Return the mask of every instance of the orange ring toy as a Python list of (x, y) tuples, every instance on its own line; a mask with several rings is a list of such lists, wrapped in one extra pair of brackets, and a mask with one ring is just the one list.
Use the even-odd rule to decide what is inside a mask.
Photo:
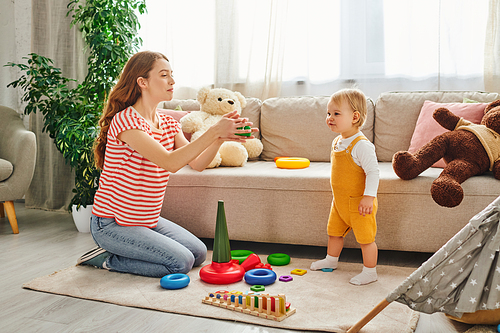
[(275, 160), (276, 165), (278, 168), (293, 169), (299, 169), (308, 167), (310, 165), (310, 161), (306, 158), (292, 157), (280, 157)]

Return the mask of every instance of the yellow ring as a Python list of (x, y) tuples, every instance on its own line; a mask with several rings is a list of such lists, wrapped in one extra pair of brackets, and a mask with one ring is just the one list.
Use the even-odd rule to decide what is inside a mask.
[(289, 157), (284, 157), (283, 158), (279, 158), (275, 161), (277, 168), (293, 169), (307, 168), (310, 164), (310, 162), (307, 158)]

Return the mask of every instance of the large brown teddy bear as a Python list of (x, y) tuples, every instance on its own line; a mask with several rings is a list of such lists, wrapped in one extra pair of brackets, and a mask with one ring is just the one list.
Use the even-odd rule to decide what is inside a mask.
[(481, 174), (490, 170), (496, 179), (500, 179), (500, 99), (487, 105), (480, 125), (472, 123), (457, 116), (445, 108), (436, 109), (433, 114), (433, 118), (448, 131), (436, 137), (413, 154), (406, 151), (397, 152), (393, 157), (393, 168), (398, 177), (404, 180), (413, 179), (440, 159), (444, 159), (446, 166), (438, 178), (434, 180), (431, 189), (431, 195), (435, 202), (442, 206), (449, 207), (454, 207), (460, 204), (463, 198), (463, 190), (460, 184), (472, 176)]

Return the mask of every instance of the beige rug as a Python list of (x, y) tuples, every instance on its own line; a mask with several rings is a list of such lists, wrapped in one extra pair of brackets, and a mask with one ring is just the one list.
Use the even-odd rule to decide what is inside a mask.
[[(341, 263), (335, 272), (309, 271), (311, 260), (293, 258), (288, 266), (273, 266), (274, 271), (279, 275), (290, 275), (290, 271), (297, 268), (308, 270), (304, 276), (292, 275), (294, 281), (288, 282), (277, 281), (266, 287), (264, 293), (275, 294), (285, 294), (292, 307), (296, 309), (296, 313), (282, 321), (278, 322), (201, 303), (202, 299), (210, 293), (219, 290), (236, 290), (244, 292), (249, 290), (250, 286), (243, 281), (228, 285), (214, 285), (203, 282), (199, 277), (199, 268), (193, 269), (189, 274), (191, 281), (187, 288), (176, 290), (162, 289), (158, 279), (111, 272), (87, 266), (74, 266), (34, 280), (23, 285), (24, 288), (51, 293), (111, 303), (120, 305), (151, 309), (167, 312), (235, 321), (288, 329), (325, 331), (330, 332), (344, 332), (364, 316), (404, 280), (415, 269), (380, 265), (377, 269), (379, 278), (377, 282), (364, 286), (354, 286), (349, 283), (350, 278), (360, 272), (362, 264)], [(394, 301), (359, 332), (398, 332), (414, 332), (416, 318), (410, 308)], [(260, 256), (263, 261), (266, 256)]]

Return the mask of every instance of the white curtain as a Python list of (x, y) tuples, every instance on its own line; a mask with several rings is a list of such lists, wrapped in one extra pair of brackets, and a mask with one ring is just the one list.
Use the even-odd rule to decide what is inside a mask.
[[(24, 106), (21, 101), (22, 93), (19, 89), (7, 88), (7, 85), (19, 78), (20, 74), (18, 68), (8, 67), (3, 67), (9, 62), (18, 63), (23, 61), (22, 57), (26, 56), (30, 53), (31, 39), (31, 0), (17, 0), (15, 1), (4, 1), (0, 7), (0, 21), (2, 25), (0, 36), (0, 45), (3, 45), (0, 49), (0, 105), (9, 107), (15, 110), (22, 115)], [(23, 117), (26, 128), (28, 128), (28, 117)]]
[[(85, 78), (87, 57), (83, 51), (85, 47), (81, 34), (76, 27), (70, 28), (71, 16), (66, 17), (67, 9), (67, 2), (58, 0), (32, 0), (32, 36), (31, 51), (38, 54), (52, 59), (55, 67), (61, 68), (63, 76), (76, 79), (80, 82)], [(56, 148), (52, 139), (42, 131), (44, 126), (43, 115), (38, 113), (30, 115), (30, 128), (37, 136), (37, 157), (35, 170), (32, 182), (26, 194), (26, 208), (39, 208), (49, 210), (65, 210), (69, 204), (73, 195), (72, 190), (74, 186), (74, 174), (66, 163), (62, 155)]]
[(485, 80), (485, 89), (488, 91), (500, 92), (500, 0), (490, 0), (489, 7), (489, 13), (486, 33), (485, 54), (485, 62), (484, 66)]
[[(156, 50), (164, 53), (171, 59), (177, 82), (175, 98), (194, 98), (198, 89), (203, 86), (224, 87), (240, 91), (245, 95), (263, 99), (275, 96), (306, 95), (328, 95), (341, 88), (356, 85), (375, 99), (381, 92), (399, 90), (496, 90), (487, 79), (495, 67), (498, 76), (498, 0), (342, 0), (262, 0), (250, 1), (228, 0), (149, 0), (147, 4), (149, 14), (141, 17), (142, 28), (140, 34), (144, 41), (143, 49)], [(492, 60), (488, 60), (489, 47), (497, 51), (490, 51)]]

